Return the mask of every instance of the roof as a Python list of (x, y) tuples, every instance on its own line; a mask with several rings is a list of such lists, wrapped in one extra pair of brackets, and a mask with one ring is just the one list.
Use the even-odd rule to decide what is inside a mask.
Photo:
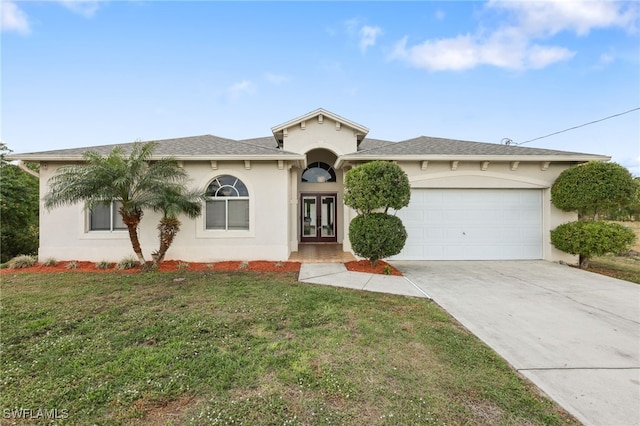
[[(153, 158), (172, 157), (179, 160), (283, 160), (304, 161), (305, 155), (286, 151), (277, 148), (277, 141), (272, 137), (259, 138), (243, 140), (236, 140), (210, 135), (197, 136), (153, 141), (157, 143)], [(84, 147), (10, 155), (6, 156), (9, 160), (44, 161), (82, 160), (84, 151), (92, 151), (105, 155), (109, 154), (115, 147), (122, 147), (127, 153), (135, 143), (124, 143), (89, 147)]]
[(611, 158), (601, 155), (536, 148), (459, 140), (422, 136), (394, 143), (386, 143), (377, 139), (368, 144), (366, 138), (360, 147), (371, 147), (367, 149), (360, 149), (356, 152), (344, 155), (339, 158), (336, 165), (337, 168), (345, 161), (368, 161), (377, 159), (396, 160), (463, 160), (540, 161), (576, 161), (607, 160)]
[[(227, 160), (253, 160), (257, 161), (278, 160), (300, 161), (302, 165), (306, 163), (306, 155), (281, 149), (284, 130), (307, 120), (323, 116), (349, 127), (356, 132), (359, 144), (356, 152), (343, 155), (337, 159), (335, 167), (341, 167), (345, 161), (369, 161), (379, 159), (398, 161), (409, 161), (413, 160), (426, 161), (473, 160), (492, 161), (559, 161), (582, 162), (594, 160), (607, 161), (610, 157), (599, 155), (537, 148), (422, 136), (398, 142), (369, 138), (365, 138), (370, 129), (320, 108), (271, 128), (273, 136), (236, 140), (208, 134), (204, 135), (155, 141), (157, 146), (154, 152), (154, 158), (172, 157), (178, 160), (204, 160), (208, 161)], [(84, 152), (91, 150), (107, 156), (117, 146), (123, 147), (126, 153), (134, 143), (117, 144), (7, 155), (8, 160), (41, 161), (75, 161), (82, 160)]]

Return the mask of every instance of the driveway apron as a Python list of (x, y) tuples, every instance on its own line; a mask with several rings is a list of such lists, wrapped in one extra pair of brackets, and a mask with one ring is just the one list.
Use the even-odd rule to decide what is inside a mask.
[(640, 425), (640, 285), (603, 276), (547, 261), (393, 261), (393, 265), (461, 323), (503, 357), (518, 371), (583, 423), (589, 425)]

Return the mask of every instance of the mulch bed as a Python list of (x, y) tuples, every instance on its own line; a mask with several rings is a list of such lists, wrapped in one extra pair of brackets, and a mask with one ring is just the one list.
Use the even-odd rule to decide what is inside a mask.
[[(228, 272), (237, 271), (268, 272), (299, 272), (301, 263), (286, 261), (282, 262), (270, 261), (225, 261), (205, 263), (189, 262), (174, 260), (162, 261), (157, 271), (166, 272), (181, 270), (196, 271), (224, 271)], [(105, 273), (111, 272), (128, 273), (140, 273), (140, 268), (121, 270), (115, 270), (115, 263), (109, 265), (108, 269), (99, 269), (96, 262), (80, 261), (73, 262), (67, 261), (60, 261), (54, 266), (46, 266), (40, 263), (28, 268), (12, 269), (8, 268), (0, 270), (0, 273), (48, 273), (71, 272), (82, 272)], [(345, 262), (346, 270), (357, 272), (402, 276), (401, 272), (384, 261), (378, 261), (377, 267), (373, 268), (368, 260)]]
[(404, 275), (394, 267), (386, 262), (381, 260), (378, 261), (376, 267), (372, 267), (370, 260), (361, 260), (359, 261), (353, 261), (345, 263), (347, 270), (357, 272), (364, 272), (369, 273), (390, 275), (399, 276)]

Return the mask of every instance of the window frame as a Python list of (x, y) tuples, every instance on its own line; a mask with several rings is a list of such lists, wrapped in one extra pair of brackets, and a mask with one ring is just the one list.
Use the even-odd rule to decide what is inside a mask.
[[(208, 194), (204, 202), (203, 227), (206, 232), (223, 233), (226, 237), (235, 233), (241, 233), (243, 236), (252, 231), (252, 200), (249, 189), (242, 179), (234, 173), (226, 173), (218, 175), (210, 180), (207, 186), (207, 194), (214, 183), (218, 180), (218, 186), (213, 195)], [(238, 228), (231, 226), (229, 218), (230, 205), (234, 201), (246, 201), (246, 227)], [(209, 227), (209, 206), (214, 204), (214, 202), (224, 202), (224, 227)], [(227, 178), (234, 179), (233, 184), (221, 184), (220, 178)], [(223, 194), (224, 188), (230, 188), (236, 192), (228, 195)], [(246, 191), (246, 195), (241, 194)]]
[[(104, 202), (99, 204), (92, 209), (87, 211), (86, 218), (86, 233), (120, 233), (128, 231), (127, 227), (124, 223), (118, 211), (119, 207), (118, 203), (122, 204), (120, 200), (115, 199), (108, 202)], [(101, 229), (93, 229), (93, 222), (94, 224), (93, 216), (96, 208), (104, 208), (109, 210), (109, 227)], [(121, 226), (117, 226), (121, 224)]]
[[(300, 183), (304, 184), (309, 183), (311, 184), (316, 183), (324, 184), (322, 183), (333, 183), (337, 182), (337, 174), (332, 166), (324, 162), (320, 161), (316, 161), (308, 165), (308, 167), (301, 172), (300, 177)], [(313, 170), (314, 169), (320, 169), (325, 171), (329, 174), (330, 178), (323, 181), (313, 181), (305, 180), (304, 176), (306, 172)]]

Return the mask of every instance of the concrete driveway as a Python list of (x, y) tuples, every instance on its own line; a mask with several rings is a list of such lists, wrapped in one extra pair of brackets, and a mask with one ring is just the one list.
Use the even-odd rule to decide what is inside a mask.
[(606, 277), (551, 262), (537, 261), (392, 261), (393, 265), (461, 323), (496, 351), (524, 376), (586, 425), (640, 425), (640, 285)]

